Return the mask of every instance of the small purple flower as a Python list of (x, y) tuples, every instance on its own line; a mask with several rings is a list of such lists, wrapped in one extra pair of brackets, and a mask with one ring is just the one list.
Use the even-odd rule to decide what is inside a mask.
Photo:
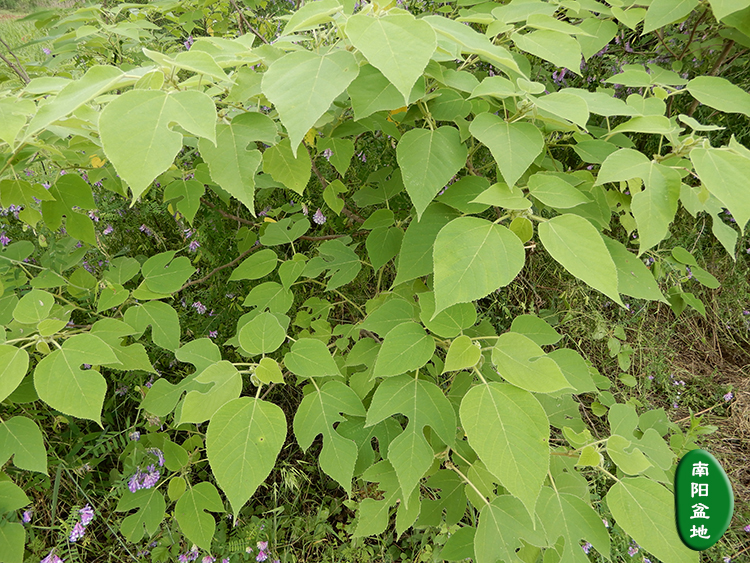
[(330, 160), (330, 158), (333, 154), (333, 152), (329, 147), (322, 152), (322, 154), (329, 162)]
[(43, 182), (42, 185), (44, 188), (49, 190), (51, 186), (49, 182)]
[(6, 234), (4, 230), (0, 236), (0, 242), (4, 248), (6, 246), (11, 242), (11, 240)]
[(85, 532), (84, 526), (78, 521), (73, 528), (70, 535), (70, 541), (75, 543), (78, 539), (82, 538)]
[(653, 380), (654, 378), (654, 376), (653, 375), (649, 375), (648, 378), (649, 380)]
[(200, 315), (205, 314), (207, 310), (207, 307), (197, 300), (196, 302), (194, 302), (192, 306), (197, 310)]
[[(302, 211), (305, 216), (306, 216), (309, 214), (309, 210), (306, 204), (304, 203), (302, 203)], [(750, 249), (748, 249), (748, 253), (750, 253)]]
[(723, 559), (723, 563), (731, 563), (731, 558), (729, 556), (725, 556)]
[(321, 225), (325, 223), (326, 222), (326, 218), (322, 213), (319, 207), (313, 217), (313, 220), (316, 224)]
[(264, 551), (267, 550), (268, 542), (266, 541), (258, 541), (256, 545), (257, 545), (257, 547), (260, 551)]
[(188, 239), (192, 236), (193, 232), (191, 229), (185, 229), (184, 232), (185, 238)]
[(729, 392), (723, 396), (723, 399), (726, 401), (724, 402), (729, 402), (733, 397), (733, 393), (731, 391)]
[(92, 507), (88, 503), (84, 508), (80, 509), (79, 512), (81, 516), (81, 523), (86, 526), (93, 520), (94, 516), (94, 512)]
[(26, 177), (31, 176), (35, 173), (32, 170), (27, 168), (24, 172), (25, 172)]
[(592, 544), (588, 542), (586, 542), (582, 547), (584, 553), (589, 554), (589, 552), (592, 546)]
[(29, 523), (31, 520), (32, 514), (33, 513), (29, 510), (26, 511), (25, 510), (22, 516), (22, 521), (25, 523)]
[(119, 396), (123, 396), (128, 392), (129, 388), (128, 386), (122, 386), (115, 390), (115, 394)]
[(48, 555), (48, 556), (43, 559), (42, 559), (40, 563), (63, 563), (64, 560), (63, 560), (58, 556), (51, 551)]
[(178, 561), (181, 563), (187, 563), (189, 560), (187, 554), (180, 554), (178, 557)]
[(194, 253), (200, 247), (200, 243), (196, 240), (194, 240), (190, 242), (189, 247), (190, 251)]
[(134, 475), (130, 478), (128, 483), (128, 487), (131, 493), (135, 493), (137, 491), (142, 488), (141, 485), (141, 478), (142, 474), (139, 468)]
[(632, 546), (628, 549), (628, 552), (631, 557), (632, 557), (639, 552), (639, 551), (638, 547)]
[(212, 338), (216, 338), (218, 335), (218, 331), (216, 330), (212, 331), (209, 331), (209, 337)]
[(45, 47), (45, 48), (42, 49), (43, 51), (46, 55), (50, 55), (51, 54), (51, 50), (50, 49)]
[(135, 431), (129, 434), (129, 439), (132, 441), (139, 441), (140, 439), (140, 433), (139, 431)]
[(677, 409), (678, 407), (678, 403), (676, 402), (674, 402), (672, 406), (673, 406), (674, 409)]
[(99, 218), (94, 210), (90, 210), (88, 213), (88, 215), (93, 221), (98, 222), (99, 222), (100, 219)]
[(194, 41), (191, 34), (186, 41), (184, 43), (186, 50), (190, 50), (190, 49), (194, 42)]
[(202, 563), (213, 563), (216, 561), (215, 557), (211, 556), (212, 555), (207, 555), (202, 558)]
[(223, 558), (222, 561), (222, 563), (230, 563), (230, 559), (228, 558)]
[(743, 528), (745, 532), (750, 532), (750, 524), (748, 525), (747, 525)]
[(164, 464), (164, 458), (163, 453), (160, 449), (156, 448), (151, 448), (147, 450), (146, 451), (156, 456), (157, 456), (159, 465), (161, 468)]
[(142, 478), (141, 487), (145, 489), (149, 489), (153, 487), (158, 481), (161, 473), (157, 470), (153, 471), (146, 474), (143, 474)]
[(259, 552), (256, 557), (256, 561), (258, 562), (262, 562), (266, 560), (268, 556), (267, 555), (264, 551), (259, 551)]
[(188, 559), (189, 561), (193, 561), (197, 559), (199, 554), (198, 548), (195, 544), (188, 553)]
[(359, 156), (361, 161), (364, 163), (367, 161), (366, 156), (363, 151), (360, 151), (357, 156)]

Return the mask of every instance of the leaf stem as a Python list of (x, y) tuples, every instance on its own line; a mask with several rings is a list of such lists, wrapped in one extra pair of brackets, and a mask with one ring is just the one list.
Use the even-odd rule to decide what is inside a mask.
[(459, 470), (457, 466), (447, 459), (445, 462), (445, 467), (456, 472), (468, 485), (472, 487), (477, 494), (484, 500), (487, 505), (491, 504), (487, 499), (471, 481)]

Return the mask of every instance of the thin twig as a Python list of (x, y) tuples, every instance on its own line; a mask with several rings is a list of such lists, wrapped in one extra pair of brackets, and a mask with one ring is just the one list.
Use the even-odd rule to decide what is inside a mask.
[(188, 282), (181, 287), (179, 291), (183, 290), (190, 286), (202, 283), (219, 271), (233, 266), (240, 262), (242, 259), (262, 246), (263, 245), (253, 245), (234, 260), (226, 264), (216, 268), (208, 274), (202, 278)]
[(234, 0), (230, 0), (230, 2), (237, 12), (240, 18), (240, 21), (243, 22), (246, 27), (254, 34), (266, 44), (269, 44), (268, 40), (257, 31), (245, 18), (239, 7), (237, 5)]
[(676, 60), (679, 56), (666, 44), (663, 38), (662, 33), (660, 29), (656, 30), (656, 35), (659, 40), (661, 43)]
[(709, 11), (706, 9), (702, 14), (696, 21), (691, 31), (690, 35), (686, 44), (679, 56), (677, 60), (682, 60), (692, 42), (695, 32), (698, 26)]
[(216, 210), (224, 217), (229, 219), (234, 220), (240, 223), (249, 225), (254, 226), (258, 226), (257, 224), (251, 221), (229, 213), (219, 208), (214, 204), (200, 197), (200, 202)]
[[(734, 45), (734, 40), (728, 40), (725, 44), (723, 49), (717, 61), (714, 66), (709, 73), (708, 76), (716, 76), (719, 72), (720, 68), (726, 59), (729, 53)], [(689, 109), (685, 114), (691, 117), (696, 110), (700, 102), (696, 99), (692, 104)]]
[(30, 82), (30, 78), (23, 67), (18, 58), (7, 43), (0, 37), (0, 43), (2, 43), (8, 51), (13, 57), (16, 61), (16, 64), (13, 63), (3, 55), (0, 53), (0, 58), (15, 72), (24, 83), (24, 84), (28, 84)]

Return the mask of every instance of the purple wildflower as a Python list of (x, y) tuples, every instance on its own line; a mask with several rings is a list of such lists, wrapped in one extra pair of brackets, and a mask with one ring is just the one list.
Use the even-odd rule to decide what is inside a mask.
[(51, 186), (49, 182), (43, 182), (42, 185), (45, 189), (50, 189)]
[[(309, 214), (309, 210), (306, 204), (304, 203), (302, 203), (302, 211), (305, 216), (306, 216)], [(750, 254), (750, 249), (748, 249), (748, 250)]]
[(322, 154), (329, 162), (330, 160), (330, 158), (333, 154), (333, 152), (329, 147), (322, 152)]
[(259, 552), (256, 557), (256, 561), (258, 562), (262, 562), (266, 560), (267, 558), (267, 554), (263, 551), (259, 551)]
[(11, 242), (11, 240), (6, 234), (4, 230), (0, 236), (0, 242), (4, 248), (6, 246)]
[(100, 219), (99, 218), (94, 210), (90, 210), (88, 213), (88, 215), (93, 221), (98, 222), (99, 222)]
[(43, 559), (42, 559), (40, 563), (63, 563), (64, 560), (63, 560), (58, 556), (51, 551), (48, 555), (48, 556)]
[(218, 331), (216, 330), (212, 331), (209, 331), (209, 337), (212, 338), (216, 338), (218, 335)]
[(141, 478), (142, 474), (139, 468), (134, 475), (130, 478), (128, 483), (128, 487), (131, 493), (135, 493), (137, 491), (142, 488), (141, 485)]
[(248, 554), (252, 554), (253, 550), (253, 548), (252, 548), (248, 546), (247, 548), (246, 546), (246, 553)]
[(361, 161), (364, 163), (367, 161), (366, 156), (363, 151), (360, 151), (357, 156), (359, 156)]
[(733, 397), (733, 393), (731, 391), (729, 392), (723, 396), (725, 402), (729, 402)]
[(199, 553), (198, 549), (196, 545), (193, 545), (191, 549), (188, 553), (188, 561), (192, 561), (196, 560), (199, 554)]
[(321, 225), (325, 223), (326, 222), (326, 218), (322, 213), (319, 207), (313, 217), (313, 220), (316, 224)]
[(264, 551), (267, 550), (268, 542), (266, 541), (259, 541), (258, 543), (257, 541), (257, 546), (260, 551)]
[(132, 441), (139, 441), (140, 439), (140, 433), (139, 431), (135, 431), (129, 434), (129, 439)]
[(191, 252), (196, 252), (199, 247), (200, 247), (200, 243), (196, 240), (190, 241), (189, 248)]
[(159, 465), (161, 468), (164, 464), (164, 458), (163, 453), (160, 449), (156, 448), (151, 448), (147, 450), (146, 451), (156, 456), (157, 456)]
[(128, 386), (122, 386), (115, 390), (115, 394), (119, 396), (123, 396), (128, 392), (129, 388)]
[(194, 41), (191, 34), (186, 41), (184, 43), (186, 50), (190, 50), (190, 49), (194, 42)]
[(73, 528), (70, 535), (70, 541), (75, 543), (78, 539), (82, 538), (85, 532), (84, 526), (78, 521)]
[(586, 542), (582, 547), (584, 553), (589, 554), (589, 552), (592, 546), (592, 544), (588, 542)]
[(178, 561), (181, 563), (186, 563), (189, 561), (188, 558), (187, 554), (180, 554), (178, 557)]
[(205, 314), (207, 310), (207, 307), (197, 300), (196, 302), (194, 302), (192, 306), (197, 310), (200, 315)]
[(29, 510), (26, 511), (25, 510), (22, 516), (22, 519), (24, 523), (29, 523), (31, 520), (32, 514), (33, 513)]
[(214, 557), (210, 555), (206, 555), (208, 556), (204, 556), (202, 560), (202, 563), (213, 563), (216, 561), (215, 557)]
[(747, 525), (743, 528), (745, 532), (750, 532), (750, 524), (748, 525)]
[(149, 489), (153, 487), (158, 481), (161, 473), (157, 470), (153, 469), (153, 465), (149, 466), (153, 470), (150, 470), (148, 474), (143, 474), (142, 482), (141, 483), (141, 487), (145, 489)]
[(79, 510), (79, 514), (81, 515), (81, 522), (83, 526), (87, 526), (94, 518), (94, 512), (92, 507), (88, 503), (85, 507)]
[(632, 546), (628, 548), (628, 552), (631, 557), (632, 557), (639, 552), (639, 551), (638, 547)]

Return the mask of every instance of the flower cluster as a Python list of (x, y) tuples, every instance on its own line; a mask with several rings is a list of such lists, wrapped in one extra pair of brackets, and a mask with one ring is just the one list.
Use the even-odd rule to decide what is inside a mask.
[(313, 220), (316, 224), (321, 225), (325, 223), (327, 219), (323, 214), (320, 209), (319, 207), (316, 212), (313, 216)]
[[(85, 532), (85, 527), (94, 519), (94, 512), (92, 507), (88, 504), (78, 511), (82, 519), (74, 525), (69, 538), (71, 542), (75, 542), (79, 539), (82, 538)], [(48, 557), (52, 555), (51, 553)]]
[(198, 240), (194, 240), (190, 242), (189, 247), (190, 251), (194, 253), (200, 246), (200, 244)]
[(134, 475), (130, 479), (128, 485), (129, 490), (133, 493), (140, 489), (150, 489), (156, 484), (160, 476), (160, 472), (156, 470), (153, 464), (150, 464), (147, 468), (147, 473), (142, 472), (139, 467)]
[(64, 563), (64, 560), (62, 559), (51, 551), (45, 558), (40, 561), (40, 563)]
[(330, 160), (330, 158), (333, 154), (333, 152), (329, 147), (322, 152), (322, 154), (329, 162)]
[(207, 309), (207, 307), (200, 302), (196, 300), (192, 305), (198, 312), (198, 313), (202, 315), (206, 313)]
[(144, 224), (142, 224), (139, 229), (142, 233), (143, 232), (149, 236), (153, 236), (153, 234), (154, 234), (152, 230)]

